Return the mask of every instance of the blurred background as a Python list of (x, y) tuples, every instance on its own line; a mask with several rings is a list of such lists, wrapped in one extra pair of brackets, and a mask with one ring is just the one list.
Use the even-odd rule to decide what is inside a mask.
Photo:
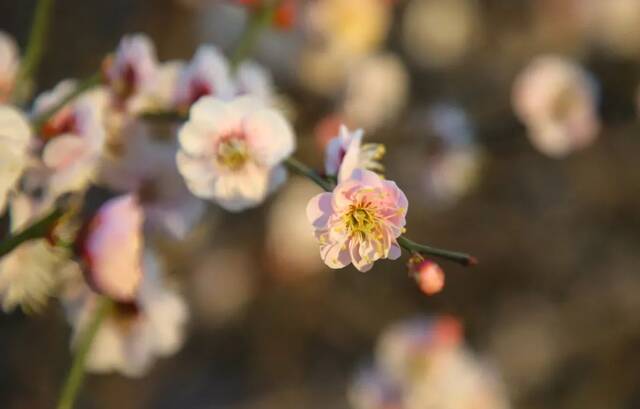
[[(447, 287), (437, 295), (425, 296), (401, 262), (381, 261), (366, 275), (350, 267), (335, 272), (323, 266), (304, 213), (307, 200), (320, 189), (295, 176), (260, 209), (230, 215), (211, 205), (203, 221), (184, 243), (158, 243), (192, 311), (186, 344), (178, 354), (160, 361), (140, 380), (114, 375), (91, 376), (78, 405), (83, 408), (227, 408), (231, 409), (350, 408), (349, 391), (359, 370), (375, 360), (377, 340), (390, 325), (419, 316), (452, 315), (462, 324), (468, 349), (492, 369), (513, 409), (567, 409), (640, 408), (640, 172), (636, 90), (640, 80), (640, 0), (316, 0), (297, 4), (286, 27), (264, 33), (253, 57), (272, 71), (276, 88), (296, 128), (299, 157), (321, 169), (320, 151), (340, 121), (366, 129), (366, 140), (386, 144), (386, 177), (396, 181), (409, 198), (408, 236), (417, 241), (472, 253), (481, 261), (477, 267), (465, 268), (443, 261)], [(247, 10), (231, 2), (208, 0), (57, 1), (47, 52), (39, 74), (39, 90), (49, 89), (66, 76), (82, 78), (92, 74), (125, 33), (145, 32), (155, 41), (160, 60), (189, 59), (199, 44), (208, 41), (230, 52), (247, 21)], [(512, 106), (512, 87), (519, 73), (537, 56), (552, 53), (582, 67), (597, 85), (597, 113), (601, 125), (595, 141), (558, 159), (536, 150)], [(18, 312), (0, 316), (0, 406), (4, 408), (51, 408), (69, 362), (69, 330), (60, 307), (53, 303), (44, 314), (31, 319)], [(0, 0), (0, 27), (25, 45), (35, 4), (34, 0)]]

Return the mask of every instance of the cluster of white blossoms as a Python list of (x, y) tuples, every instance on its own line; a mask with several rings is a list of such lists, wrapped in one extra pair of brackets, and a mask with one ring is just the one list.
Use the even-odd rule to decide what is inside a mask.
[(371, 368), (361, 371), (354, 380), (349, 392), (350, 403), (354, 409), (422, 409), (427, 408), (450, 409), (508, 409), (510, 405), (503, 386), (493, 369), (465, 346), (460, 323), (455, 318), (444, 316), (427, 318), (419, 318), (395, 324), (383, 333), (377, 344), (375, 365)]
[[(287, 177), (282, 163), (295, 149), (295, 136), (286, 118), (273, 107), (273, 84), (269, 73), (255, 62), (244, 62), (234, 71), (225, 56), (214, 46), (202, 45), (191, 62), (173, 61), (158, 63), (153, 42), (142, 33), (124, 37), (114, 53), (103, 61), (101, 81), (74, 95), (85, 83), (67, 79), (36, 97), (28, 113), (12, 105), (0, 105), (0, 210), (9, 210), (12, 233), (18, 233), (52, 216), (58, 219), (32, 240), (25, 240), (0, 260), (0, 301), (5, 312), (18, 307), (27, 312), (39, 312), (51, 297), (57, 297), (66, 308), (74, 331), (74, 348), (103, 297), (114, 303), (97, 335), (86, 364), (91, 371), (117, 371), (133, 376), (143, 375), (156, 357), (173, 353), (182, 345), (187, 314), (186, 305), (177, 291), (168, 287), (161, 258), (148, 236), (160, 234), (171, 239), (183, 239), (204, 215), (204, 198), (234, 212), (259, 204)], [(4, 33), (0, 37), (0, 103), (10, 102), (21, 58), (14, 41)], [(143, 116), (158, 114), (189, 115), (184, 124), (155, 124)], [(52, 215), (56, 208), (62, 215)]]

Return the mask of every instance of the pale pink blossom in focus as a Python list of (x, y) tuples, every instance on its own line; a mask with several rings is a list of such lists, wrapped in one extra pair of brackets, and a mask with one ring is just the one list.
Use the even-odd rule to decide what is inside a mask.
[(235, 88), (231, 78), (229, 64), (226, 58), (215, 46), (209, 45), (201, 45), (192, 60), (182, 71), (178, 80), (175, 96), (175, 104), (179, 110), (186, 110), (203, 96), (212, 96), (221, 99), (227, 100), (233, 97), (235, 93)]
[(7, 101), (13, 92), (16, 78), (20, 64), (20, 57), (17, 45), (14, 39), (6, 33), (0, 31), (0, 103)]
[(282, 163), (294, 150), (295, 141), (292, 129), (284, 117), (277, 111), (264, 105), (263, 101), (253, 97), (241, 97), (228, 102), (210, 97), (203, 97), (191, 108), (189, 119), (179, 132), (180, 149), (177, 155), (178, 168), (191, 192), (196, 196), (214, 201), (229, 211), (238, 211), (258, 205), (272, 191), (284, 181), (286, 173)]
[[(104, 148), (106, 133), (104, 122), (104, 116), (108, 101), (107, 91), (101, 87), (84, 94), (73, 102), (66, 105), (44, 124), (41, 131), (41, 136), (46, 142), (42, 155), (43, 161), (50, 172), (50, 192), (55, 196), (68, 192), (84, 189), (92, 179)], [(34, 115), (40, 115), (55, 106), (70, 93), (75, 89), (76, 82), (71, 80), (61, 81), (52, 91), (43, 93), (34, 102)]]
[(128, 99), (152, 92), (157, 85), (158, 65), (155, 48), (151, 39), (144, 34), (132, 34), (122, 38), (114, 56), (107, 63), (105, 69), (106, 78), (116, 99), (121, 103), (125, 103), (125, 109), (132, 102)]
[(401, 255), (401, 250), (396, 240), (403, 233), (408, 205), (407, 198), (394, 182), (383, 179), (371, 171), (356, 169), (350, 178), (338, 184), (333, 192), (320, 194), (312, 198), (307, 205), (307, 215), (314, 228), (316, 237), (319, 241), (321, 257), (328, 266), (335, 269), (344, 267), (351, 263), (362, 272), (368, 271), (376, 260), (385, 258), (396, 259)]
[[(88, 371), (96, 373), (118, 372), (131, 377), (140, 377), (148, 371), (156, 359), (174, 354), (183, 344), (188, 313), (187, 306), (181, 295), (164, 283), (161, 276), (161, 263), (151, 251), (145, 251), (144, 260), (144, 279), (135, 298), (126, 302), (116, 302), (99, 329), (87, 357), (86, 366)], [(82, 283), (66, 291), (64, 302), (68, 318), (73, 328), (72, 347), (75, 347), (80, 336), (90, 322), (97, 306), (98, 296)]]
[(544, 154), (554, 157), (563, 157), (574, 151), (588, 146), (595, 141), (601, 125), (597, 113), (597, 104), (598, 96), (595, 82), (585, 70), (570, 60), (556, 56), (542, 56), (533, 60), (515, 81), (513, 91), (513, 104), (516, 113), (527, 127), (531, 143)]
[(143, 225), (143, 214), (141, 206), (133, 195), (124, 195), (112, 199), (103, 204), (87, 226), (77, 245), (77, 251), (81, 259), (87, 280), (94, 290), (118, 301), (127, 302), (135, 298), (143, 275), (142, 257), (143, 245), (142, 229)]
[(327, 175), (335, 177), (341, 182), (349, 178), (355, 169), (360, 168), (375, 171), (380, 173), (384, 170), (382, 166), (378, 161), (381, 159), (385, 152), (384, 146), (380, 144), (362, 144), (362, 139), (365, 132), (361, 129), (351, 132), (346, 126), (342, 125), (337, 136), (330, 140), (326, 147), (325, 166), (325, 171)]

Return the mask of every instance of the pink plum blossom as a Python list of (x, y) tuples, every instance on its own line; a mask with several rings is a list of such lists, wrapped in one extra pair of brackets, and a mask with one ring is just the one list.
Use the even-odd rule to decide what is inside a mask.
[(201, 45), (197, 51), (190, 64), (183, 68), (178, 80), (175, 97), (175, 105), (182, 110), (186, 110), (203, 96), (212, 96), (222, 99), (229, 99), (233, 97), (235, 90), (230, 74), (229, 64), (226, 58), (215, 46), (209, 45)]
[(325, 164), (325, 171), (327, 175), (337, 177), (338, 181), (341, 182), (349, 178), (356, 168), (361, 168), (381, 172), (383, 171), (383, 167), (378, 162), (384, 154), (384, 146), (380, 144), (362, 144), (362, 140), (364, 132), (361, 128), (351, 133), (346, 126), (341, 125), (338, 135), (328, 142), (326, 149)]
[(273, 98), (274, 91), (273, 80), (269, 71), (259, 64), (252, 61), (244, 61), (237, 69), (234, 77), (237, 95), (251, 95), (262, 99), (268, 102)]
[(339, 183), (333, 192), (320, 194), (312, 198), (307, 205), (307, 216), (314, 228), (316, 237), (319, 242), (321, 257), (330, 268), (341, 268), (351, 263), (362, 272), (368, 271), (376, 260), (385, 258), (396, 259), (401, 255), (401, 250), (396, 240), (402, 234), (406, 222), (405, 218), (408, 206), (407, 198), (394, 182), (385, 180), (371, 171), (356, 169), (350, 178)]
[(279, 112), (267, 106), (260, 100), (254, 97), (244, 96), (228, 102), (211, 97), (203, 97), (191, 108), (189, 119), (179, 132), (180, 149), (177, 155), (178, 168), (191, 192), (196, 196), (214, 201), (229, 211), (238, 211), (258, 205), (272, 191), (284, 181), (286, 172), (281, 163), (293, 152), (295, 145), (294, 134), (288, 122)]
[(105, 69), (106, 78), (117, 101), (121, 103), (138, 96), (152, 92), (156, 84), (158, 72), (158, 66), (155, 48), (150, 38), (143, 34), (126, 35), (122, 38), (114, 56), (107, 63)]
[(20, 58), (17, 45), (14, 39), (9, 35), (3, 32), (0, 32), (0, 103), (7, 101), (13, 92), (16, 78), (20, 63)]
[(127, 302), (135, 298), (143, 275), (142, 259), (143, 241), (142, 233), (143, 215), (142, 208), (133, 195), (124, 195), (112, 199), (103, 204), (87, 226), (84, 233), (77, 244), (77, 251), (81, 258), (87, 279), (95, 291), (99, 292), (119, 301)]
[(601, 125), (597, 114), (597, 91), (595, 82), (590, 75), (574, 62), (558, 56), (541, 56), (531, 62), (515, 81), (513, 91), (513, 104), (516, 113), (527, 127), (531, 143), (544, 154), (554, 157), (563, 157), (574, 151), (586, 147), (595, 141)]
[[(104, 113), (107, 106), (108, 97), (105, 89), (99, 88), (83, 95), (72, 103), (66, 105), (44, 124), (41, 133), (42, 138), (47, 141), (42, 154), (44, 164), (51, 171), (50, 184), (50, 191), (55, 196), (71, 191), (84, 189), (92, 179), (104, 147), (106, 135), (104, 124)], [(42, 94), (36, 99), (34, 111), (36, 115), (44, 113), (55, 106), (75, 88), (75, 81), (67, 80), (57, 85), (53, 90)]]

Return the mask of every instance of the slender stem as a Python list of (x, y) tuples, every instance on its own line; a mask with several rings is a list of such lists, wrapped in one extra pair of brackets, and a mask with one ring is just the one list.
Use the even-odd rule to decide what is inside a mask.
[(236, 70), (239, 65), (252, 51), (256, 44), (260, 34), (264, 28), (270, 26), (273, 20), (275, 12), (281, 1), (279, 0), (273, 0), (264, 5), (257, 11), (252, 13), (247, 27), (244, 31), (233, 52), (230, 59), (232, 70)]
[(308, 178), (314, 182), (320, 187), (326, 191), (332, 191), (335, 187), (333, 183), (327, 180), (319, 175), (312, 169), (305, 164), (296, 159), (292, 157), (286, 159), (285, 163), (288, 168), (294, 172), (300, 175), (304, 176)]
[(30, 34), (26, 48), (25, 54), (19, 69), (16, 80), (16, 85), (13, 92), (13, 99), (19, 99), (25, 91), (36, 73), (44, 52), (47, 34), (50, 24), (50, 19), (54, 4), (54, 0), (39, 0), (35, 12)]
[[(462, 253), (441, 249), (425, 245), (419, 244), (403, 236), (399, 236), (398, 242), (403, 248), (410, 252), (414, 252), (433, 257), (437, 257), (458, 263), (464, 266), (471, 266), (477, 264), (477, 260), (472, 256)], [(312, 169), (303, 163), (290, 156), (285, 162), (289, 169), (298, 174), (308, 178), (326, 191), (332, 191), (335, 186), (333, 182), (321, 176)]]
[(57, 405), (57, 409), (72, 409), (85, 377), (85, 368), (86, 360), (92, 344), (103, 321), (113, 309), (113, 301), (105, 297), (98, 298), (98, 304), (93, 316), (86, 329), (82, 332), (78, 342), (71, 368), (67, 376)]
[(408, 251), (415, 252), (428, 256), (441, 258), (458, 263), (464, 266), (472, 266), (477, 264), (477, 259), (474, 257), (467, 254), (437, 248), (417, 243), (401, 235), (398, 239), (398, 244)]
[(101, 83), (102, 79), (101, 73), (97, 73), (79, 82), (73, 90), (56, 104), (44, 112), (34, 119), (33, 125), (36, 131), (40, 131), (44, 124), (60, 110), (69, 103), (85, 92), (97, 86)]
[(10, 235), (0, 242), (0, 257), (2, 257), (10, 252), (21, 244), (27, 241), (40, 238), (43, 238), (47, 236), (57, 221), (61, 218), (65, 211), (61, 208), (56, 207), (49, 213), (17, 233)]

